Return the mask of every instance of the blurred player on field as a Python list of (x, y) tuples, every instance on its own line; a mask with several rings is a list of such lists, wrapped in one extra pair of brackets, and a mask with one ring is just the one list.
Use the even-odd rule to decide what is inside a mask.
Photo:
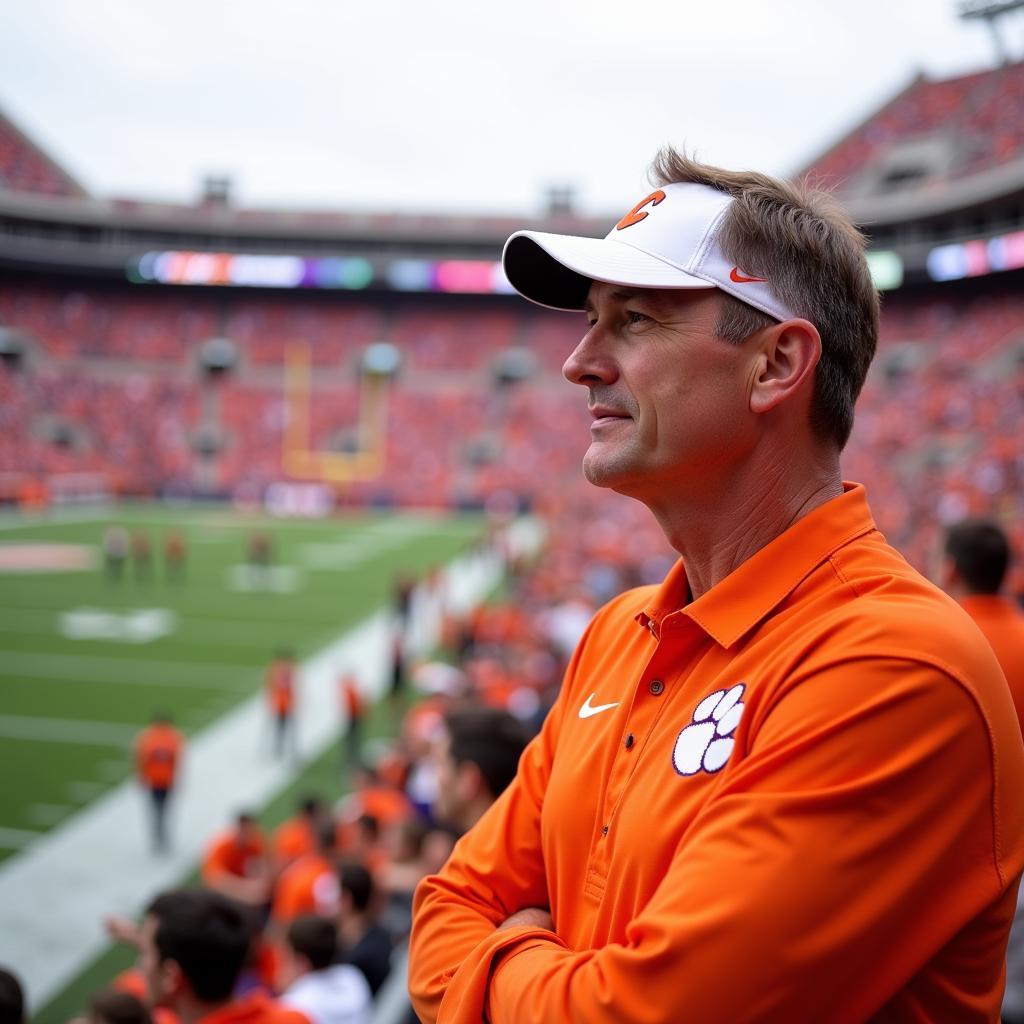
[(361, 761), (363, 728), (366, 711), (366, 702), (360, 690), (357, 676), (350, 670), (342, 674), (339, 681), (339, 694), (343, 719), (346, 724), (342, 749), (342, 770), (351, 769)]
[(130, 547), (130, 538), (126, 529), (118, 525), (110, 525), (103, 534), (102, 545), (107, 578), (111, 580), (121, 580)]
[(274, 722), (274, 751), (277, 758), (283, 756), (286, 740), (290, 744), (293, 754), (298, 752), (294, 726), (294, 718), (296, 667), (292, 652), (286, 649), (281, 649), (268, 668), (265, 680), (267, 700)]
[(184, 736), (174, 727), (170, 713), (158, 712), (153, 717), (151, 724), (140, 733), (135, 742), (135, 751), (137, 774), (140, 783), (149, 793), (152, 811), (152, 832), (154, 849), (159, 852), (167, 851), (169, 844), (166, 824), (168, 803), (176, 781), (185, 745)]
[(153, 565), (152, 544), (149, 536), (145, 531), (135, 530), (131, 537), (131, 552), (136, 582), (150, 581), (153, 577)]
[(184, 582), (187, 552), (184, 536), (178, 530), (172, 530), (165, 536), (163, 548), (164, 564), (164, 574), (167, 582)]

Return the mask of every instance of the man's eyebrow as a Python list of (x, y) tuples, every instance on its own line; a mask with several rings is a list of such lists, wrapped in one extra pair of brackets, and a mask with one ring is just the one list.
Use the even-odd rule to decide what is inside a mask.
[[(621, 302), (628, 302), (638, 299), (642, 299), (653, 304), (657, 302), (656, 297), (649, 290), (624, 288), (626, 289), (618, 289), (610, 293), (609, 298)], [(588, 295), (583, 307), (585, 312), (591, 312), (596, 308)]]

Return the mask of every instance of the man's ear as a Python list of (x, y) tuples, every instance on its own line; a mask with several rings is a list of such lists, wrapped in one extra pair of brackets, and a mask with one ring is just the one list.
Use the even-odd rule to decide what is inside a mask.
[(478, 766), (473, 761), (464, 761), (458, 765), (455, 780), (456, 793), (460, 802), (464, 804), (473, 800), (478, 796), (483, 786), (483, 777)]
[(161, 961), (158, 968), (160, 984), (164, 998), (173, 1000), (180, 996), (188, 986), (188, 981), (178, 962), (172, 959), (166, 959)]
[(750, 410), (757, 414), (767, 413), (789, 399), (812, 379), (821, 354), (821, 341), (817, 329), (808, 321), (801, 319), (791, 319), (766, 329), (761, 337), (750, 397)]
[(944, 552), (937, 558), (937, 570), (938, 578), (934, 581), (943, 589), (948, 592), (955, 590), (961, 583), (961, 577), (954, 558)]

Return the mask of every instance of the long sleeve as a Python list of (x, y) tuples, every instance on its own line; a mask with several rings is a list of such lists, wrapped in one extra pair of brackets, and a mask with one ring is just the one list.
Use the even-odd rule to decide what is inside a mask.
[[(590, 949), (571, 949), (555, 935), (525, 928), (489, 934), (486, 924), (495, 921), (523, 895), (528, 903), (539, 893), (524, 891), (515, 811), (525, 796), (519, 791), (490, 823), (510, 822), (508, 852), (515, 866), (511, 888), (495, 892), (490, 882), (479, 908), (482, 925), (464, 934), (479, 941), (467, 955), (463, 941), (451, 957), (442, 1011), (423, 1018), (450, 1024), (478, 1024), (486, 1013), (491, 1024), (648, 1024), (684, 1021), (861, 1022), (881, 1012), (878, 992), (899, 992), (900, 980), (928, 969), (918, 961), (921, 934), (949, 938), (968, 927), (976, 928), (968, 944), (980, 962), (998, 965), (1005, 940), (1002, 917), (1012, 913), (1015, 882), (1002, 876), (993, 806), (990, 739), (968, 692), (935, 668), (895, 658), (875, 658), (820, 673), (789, 692), (759, 724), (748, 754), (682, 837), (659, 887), (625, 928), (625, 940)], [(974, 1010), (959, 1021), (987, 1021), (1002, 982), (997, 965), (975, 994)], [(480, 847), (471, 842), (443, 891), (480, 883), (463, 861)], [(839, 717), (827, 691), (855, 680), (861, 690)], [(971, 926), (975, 907), (1007, 904), (995, 919)], [(897, 1019), (934, 1019), (926, 1008), (904, 1009)], [(497, 846), (487, 849), (489, 878), (503, 852)], [(642, 858), (643, 836), (630, 838)], [(440, 900), (436, 880), (428, 899)], [(498, 843), (496, 826), (486, 833)]]
[(556, 739), (559, 709), (556, 703), (538, 736), (529, 744), (521, 759), (516, 779), (455, 848), (442, 873), (422, 880), (415, 893), (410, 950), (409, 987), (416, 1011), (423, 1022), (437, 1021), (442, 998), (459, 964), (513, 912), (527, 906), (548, 906), (548, 897), (540, 834), (540, 815)]

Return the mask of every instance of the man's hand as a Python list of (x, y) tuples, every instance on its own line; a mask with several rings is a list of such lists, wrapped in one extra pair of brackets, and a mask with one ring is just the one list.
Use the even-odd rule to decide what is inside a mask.
[(527, 907), (513, 913), (498, 927), (498, 931), (513, 927), (524, 926), (554, 931), (553, 920), (550, 912), (546, 909), (535, 907)]
[(124, 943), (138, 948), (141, 943), (139, 928), (133, 921), (120, 915), (111, 914), (103, 917), (103, 924), (108, 936), (114, 941)]

